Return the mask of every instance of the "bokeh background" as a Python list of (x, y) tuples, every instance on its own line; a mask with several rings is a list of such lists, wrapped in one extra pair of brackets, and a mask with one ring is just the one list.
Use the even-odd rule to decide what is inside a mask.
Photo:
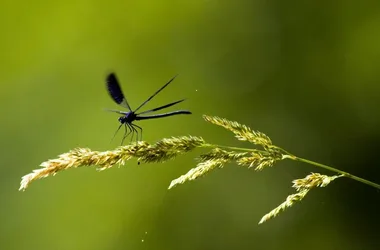
[(167, 190), (170, 182), (196, 165), (194, 158), (203, 151), (198, 150), (163, 164), (141, 164), (132, 161), (121, 167), (97, 172), (94, 167), (71, 170), (33, 183), (25, 192), (18, 192), (20, 179), (44, 161), (76, 147), (89, 147), (95, 150), (108, 150), (119, 145), (121, 134), (110, 144), (112, 136), (118, 125), (116, 114), (104, 112), (103, 108), (119, 108), (109, 97), (105, 89), (104, 78), (109, 71), (116, 72), (131, 105), (135, 107), (178, 72), (179, 77), (146, 107), (150, 108), (183, 98), (188, 98), (177, 108), (190, 109), (194, 115), (140, 122), (144, 129), (144, 139), (151, 142), (170, 136), (187, 135), (203, 136), (209, 142), (235, 146), (252, 146), (235, 140), (229, 132), (202, 120), (202, 114), (216, 115), (241, 122), (270, 136), (274, 143), (299, 156), (334, 166), (380, 184), (378, 152), (380, 137), (380, 2), (375, 0), (353, 1), (219, 1), (215, 0), (109, 1), (72, 0), (60, 1), (17, 1), (3, 0), (0, 4), (0, 64), (1, 152), (0, 183), (0, 249), (92, 249), (379, 249), (380, 244), (379, 231), (380, 191), (349, 179), (339, 179), (326, 188), (315, 189), (300, 203), (263, 225), (256, 225), (261, 217), (282, 202), (293, 192), (291, 180), (305, 176), (311, 172), (330, 173), (305, 164), (286, 161), (260, 172), (232, 165), (213, 172), (204, 178)]

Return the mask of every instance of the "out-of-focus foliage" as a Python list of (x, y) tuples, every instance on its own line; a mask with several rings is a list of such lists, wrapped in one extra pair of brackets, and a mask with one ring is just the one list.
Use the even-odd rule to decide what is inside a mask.
[(373, 188), (348, 180), (340, 180), (310, 194), (302, 202), (276, 219), (259, 226), (257, 222), (264, 213), (280, 204), (293, 191), (289, 183), (315, 170), (311, 167), (295, 163), (282, 163), (259, 173), (234, 166), (228, 166), (196, 181), (168, 191), (169, 181), (195, 166), (192, 155), (186, 155), (168, 163), (154, 165), (129, 162), (125, 167), (109, 169), (100, 173), (90, 168), (64, 172), (36, 183), (25, 192), (17, 192), (21, 176), (38, 167), (41, 162), (76, 147), (89, 147), (95, 150), (111, 149), (117, 146), (121, 135), (109, 143), (118, 124), (115, 114), (104, 112), (103, 108), (117, 108), (105, 91), (104, 78), (109, 71), (116, 71), (131, 106), (136, 107), (170, 78), (178, 73), (176, 80), (146, 107), (150, 108), (186, 97), (179, 107), (193, 111), (191, 116), (181, 116), (139, 123), (144, 129), (144, 140), (153, 142), (167, 136), (194, 135), (216, 143), (227, 144), (235, 140), (226, 132), (202, 121), (202, 114), (216, 115), (239, 121), (269, 135), (275, 143), (298, 155), (334, 166), (375, 182), (380, 182), (377, 154), (380, 137), (380, 70), (380, 2), (374, 0), (337, 2), (325, 1), (188, 1), (20, 1), (5, 0), (0, 2), (0, 77), (1, 141), (0, 194), (0, 249), (177, 249), (375, 249), (380, 243), (377, 231), (380, 220), (378, 216), (380, 195)]

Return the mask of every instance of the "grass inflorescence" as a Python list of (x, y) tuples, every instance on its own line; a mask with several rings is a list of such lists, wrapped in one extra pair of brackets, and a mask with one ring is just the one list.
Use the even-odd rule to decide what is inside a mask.
[(293, 187), (297, 192), (288, 196), (284, 202), (262, 217), (259, 224), (277, 216), (282, 211), (290, 207), (295, 203), (300, 201), (308, 194), (311, 189), (318, 187), (325, 187), (337, 178), (346, 177), (380, 189), (380, 185), (332, 167), (305, 159), (296, 156), (273, 144), (270, 138), (263, 133), (253, 130), (247, 126), (234, 121), (230, 121), (226, 119), (213, 116), (204, 115), (203, 118), (208, 122), (225, 128), (233, 133), (238, 140), (252, 143), (256, 147), (250, 148), (245, 148), (219, 145), (207, 143), (203, 138), (194, 136), (186, 136), (165, 138), (153, 144), (143, 141), (124, 146), (120, 146), (114, 150), (101, 152), (99, 151), (93, 151), (87, 148), (78, 148), (58, 156), (58, 158), (43, 162), (40, 166), (42, 167), (22, 177), (19, 190), (25, 190), (32, 181), (54, 175), (59, 172), (68, 169), (89, 166), (98, 166), (98, 170), (104, 170), (117, 165), (124, 165), (126, 161), (135, 158), (140, 162), (147, 163), (160, 163), (169, 160), (198, 148), (211, 148), (209, 152), (202, 154), (197, 158), (198, 164), (186, 173), (172, 181), (169, 186), (170, 189), (178, 185), (204, 176), (213, 170), (224, 167), (227, 163), (232, 163), (259, 171), (268, 167), (272, 167), (276, 162), (288, 159), (305, 163), (334, 172), (336, 175), (329, 176), (318, 173), (312, 173), (301, 179), (293, 180)]

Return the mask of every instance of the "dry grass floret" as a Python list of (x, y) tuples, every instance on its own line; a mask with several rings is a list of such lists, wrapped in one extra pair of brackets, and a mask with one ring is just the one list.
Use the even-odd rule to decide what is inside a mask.
[(169, 185), (169, 189), (186, 182), (191, 181), (210, 173), (214, 169), (221, 168), (228, 163), (233, 163), (260, 171), (268, 167), (272, 167), (276, 162), (287, 159), (298, 161), (309, 164), (337, 173), (337, 175), (331, 176), (324, 175), (317, 173), (312, 173), (301, 179), (293, 180), (293, 187), (297, 192), (288, 196), (284, 202), (262, 217), (259, 223), (260, 224), (276, 216), (282, 211), (303, 199), (311, 189), (318, 187), (325, 187), (337, 178), (343, 177), (347, 177), (371, 186), (380, 189), (380, 185), (329, 166), (298, 157), (273, 144), (270, 138), (263, 133), (253, 130), (247, 126), (234, 121), (230, 121), (226, 119), (213, 116), (203, 115), (204, 119), (211, 123), (222, 127), (234, 133), (238, 140), (249, 142), (260, 148), (245, 148), (225, 146), (206, 143), (201, 137), (191, 136), (186, 136), (165, 138), (153, 144), (142, 141), (128, 145), (119, 147), (114, 150), (102, 152), (92, 150), (85, 148), (78, 148), (63, 154), (59, 155), (57, 159), (53, 159), (42, 163), (40, 168), (22, 177), (20, 190), (25, 190), (32, 181), (54, 175), (59, 172), (67, 169), (88, 166), (98, 166), (98, 170), (104, 170), (117, 165), (123, 165), (132, 158), (136, 158), (139, 162), (150, 163), (159, 163), (169, 160), (198, 148), (211, 148), (210, 152), (203, 154), (198, 157), (198, 165), (185, 174), (173, 180)]

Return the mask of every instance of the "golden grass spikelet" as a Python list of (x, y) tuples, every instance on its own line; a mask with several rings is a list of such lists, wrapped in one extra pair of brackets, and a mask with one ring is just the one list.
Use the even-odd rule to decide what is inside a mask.
[(341, 175), (330, 176), (324, 175), (317, 173), (312, 173), (301, 179), (297, 179), (293, 181), (293, 186), (297, 191), (297, 193), (288, 196), (285, 202), (284, 202), (267, 214), (263, 216), (259, 223), (260, 224), (278, 215), (282, 211), (292, 206), (294, 202), (301, 201), (312, 188), (317, 187), (325, 187), (334, 180), (338, 178), (345, 176)]
[(255, 167), (255, 171), (259, 171), (266, 167), (272, 167), (277, 160), (281, 160), (281, 158), (278, 158), (269, 153), (265, 152), (253, 152), (249, 155), (251, 156), (243, 157), (237, 160), (237, 163), (242, 166), (248, 166), (248, 168)]
[(91, 166), (96, 165), (100, 166), (98, 170), (103, 170), (113, 166), (113, 165), (118, 164), (124, 165), (124, 161), (128, 160), (139, 151), (144, 148), (146, 148), (150, 145), (144, 142), (140, 142), (137, 144), (120, 147), (113, 151), (104, 151), (106, 152), (92, 151), (87, 148), (79, 148), (72, 150), (67, 153), (62, 154), (56, 159), (49, 160), (39, 165), (44, 168), (33, 170), (33, 172), (22, 177), (22, 178), (19, 190), (25, 190), (29, 185), (32, 181), (54, 175), (58, 172), (71, 168), (75, 168), (85, 166)]
[(138, 154), (139, 159), (138, 160), (146, 163), (157, 162), (162, 162), (173, 158), (179, 155), (190, 151), (205, 144), (205, 142), (202, 137), (188, 136), (183, 136), (179, 137), (165, 138), (152, 145), (146, 150), (139, 155)]
[(295, 202), (298, 202), (302, 200), (306, 195), (309, 191), (309, 189), (303, 189), (298, 192), (294, 194), (288, 196), (285, 202), (284, 202), (274, 209), (262, 217), (262, 218), (258, 224), (261, 224), (270, 219), (276, 217), (279, 213), (287, 208), (291, 207)]
[(225, 129), (229, 130), (234, 133), (237, 139), (243, 141), (248, 141), (257, 145), (260, 145), (264, 147), (264, 148), (273, 146), (271, 141), (270, 138), (263, 133), (256, 131), (254, 131), (250, 128), (235, 121), (230, 121), (224, 118), (222, 118), (215, 116), (211, 116), (203, 115), (203, 118), (207, 121), (213, 124), (224, 127)]
[(191, 181), (196, 179), (207, 174), (207, 173), (216, 168), (222, 168), (224, 164), (225, 164), (230, 160), (226, 159), (212, 159), (202, 162), (198, 163), (197, 167), (194, 168), (189, 171), (184, 175), (183, 175), (178, 178), (173, 180), (170, 184), (168, 188), (169, 189), (173, 188), (174, 187), (179, 184), (182, 184), (187, 181)]
[(203, 154), (199, 157), (199, 160), (202, 162), (209, 160), (220, 159), (231, 160), (229, 161), (237, 160), (241, 158), (251, 154), (250, 152), (240, 152), (228, 151), (218, 148), (213, 148), (209, 153)]
[(54, 175), (58, 172), (71, 168), (76, 168), (84, 166), (99, 166), (98, 170), (103, 170), (111, 167), (115, 165), (124, 165), (124, 162), (134, 157), (144, 162), (161, 162), (187, 152), (204, 144), (204, 140), (201, 137), (187, 136), (181, 137), (173, 137), (168, 139), (164, 139), (152, 145), (143, 141), (129, 145), (119, 147), (112, 151), (104, 151), (106, 152), (95, 151), (85, 148), (79, 148), (72, 150), (67, 153), (62, 154), (56, 159), (48, 160), (40, 165), (42, 168), (34, 170), (30, 173), (22, 177), (19, 190), (25, 190), (32, 181)]
[(293, 186), (292, 187), (299, 191), (303, 189), (310, 189), (316, 187), (325, 187), (334, 180), (338, 178), (345, 176), (343, 175), (338, 175), (330, 176), (324, 175), (317, 173), (311, 173), (304, 178), (302, 179), (298, 179), (291, 181), (293, 182)]

